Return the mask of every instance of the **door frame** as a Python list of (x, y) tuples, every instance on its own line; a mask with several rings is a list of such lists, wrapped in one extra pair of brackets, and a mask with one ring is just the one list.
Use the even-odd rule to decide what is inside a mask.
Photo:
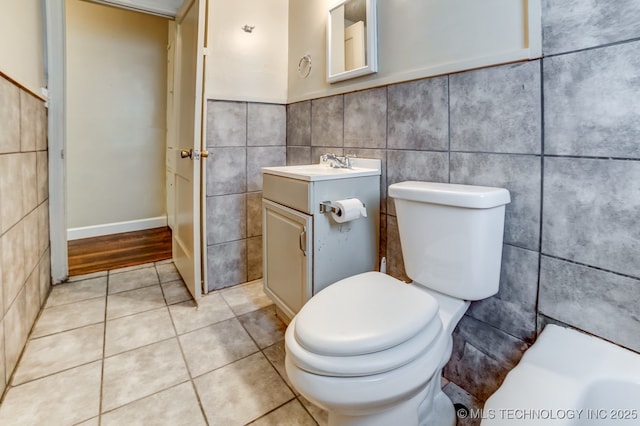
[(49, 219), (50, 241), (51, 277), (53, 284), (58, 284), (68, 279), (68, 268), (66, 192), (66, 162), (65, 158), (66, 142), (66, 36), (65, 13), (65, 0), (42, 0), (46, 40), (45, 69), (48, 94), (48, 151), (49, 187)]
[[(65, 0), (42, 0), (43, 19), (45, 42), (45, 77), (48, 93), (47, 107), (48, 121), (48, 169), (49, 217), (51, 273), (52, 284), (59, 284), (67, 280), (69, 275), (68, 260), (66, 162), (66, 121), (67, 117), (66, 104), (66, 35)], [(198, 244), (200, 248), (202, 265), (202, 289), (205, 295), (207, 291), (206, 241), (203, 237), (205, 231), (205, 185), (201, 185), (201, 232)], [(206, 182), (206, 162), (202, 162), (201, 183)], [(206, 46), (206, 20), (208, 1), (205, 5), (204, 24), (204, 40)], [(203, 102), (202, 117), (205, 127), (206, 100)], [(207, 130), (203, 127), (203, 136)], [(203, 150), (206, 144), (203, 140)]]

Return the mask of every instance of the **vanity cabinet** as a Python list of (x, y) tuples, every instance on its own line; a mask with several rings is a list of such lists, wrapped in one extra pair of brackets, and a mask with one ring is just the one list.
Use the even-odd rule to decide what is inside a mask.
[[(263, 167), (263, 269), (264, 291), (274, 302), (285, 320), (290, 320), (313, 295), (334, 282), (352, 275), (377, 269), (378, 257), (380, 189), (380, 175), (318, 180), (304, 180), (271, 174)], [(322, 203), (356, 197), (366, 205), (367, 216), (346, 223), (337, 223), (331, 216), (330, 212), (323, 212)]]

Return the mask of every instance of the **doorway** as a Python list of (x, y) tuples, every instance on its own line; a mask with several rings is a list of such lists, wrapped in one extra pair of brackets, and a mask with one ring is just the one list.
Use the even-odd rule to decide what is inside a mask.
[[(67, 183), (66, 217), (68, 232), (69, 248), (88, 238), (99, 238), (83, 246), (92, 248), (104, 238), (106, 244), (125, 245), (133, 240), (130, 232), (156, 228), (156, 234), (167, 233), (166, 155), (167, 67), (168, 19), (151, 15), (78, 0), (65, 0), (67, 85), (66, 94), (67, 112), (66, 165)], [(69, 275), (74, 273), (70, 263)], [(91, 256), (85, 251), (83, 256)]]

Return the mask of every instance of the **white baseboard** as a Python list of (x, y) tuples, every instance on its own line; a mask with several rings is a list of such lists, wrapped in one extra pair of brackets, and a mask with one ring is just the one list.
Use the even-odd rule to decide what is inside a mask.
[(67, 240), (73, 240), (120, 233), (143, 230), (167, 226), (167, 216), (160, 216), (158, 217), (148, 218), (130, 221), (112, 223), (74, 228), (69, 228), (67, 231)]

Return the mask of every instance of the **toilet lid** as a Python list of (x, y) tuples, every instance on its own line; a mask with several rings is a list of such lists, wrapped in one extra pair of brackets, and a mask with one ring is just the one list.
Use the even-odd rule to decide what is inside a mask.
[[(367, 272), (337, 282), (318, 293), (305, 304), (296, 317), (295, 338), (302, 347), (309, 351), (320, 355), (337, 356), (363, 355), (385, 350), (411, 339), (427, 326), (438, 314), (438, 302), (427, 293), (387, 275), (377, 272)], [(431, 342), (423, 342), (427, 345)]]

